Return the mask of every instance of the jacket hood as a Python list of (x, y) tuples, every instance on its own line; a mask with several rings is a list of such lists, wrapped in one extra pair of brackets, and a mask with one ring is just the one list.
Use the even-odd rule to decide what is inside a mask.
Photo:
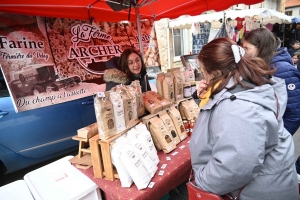
[(274, 64), (276, 65), (276, 62), (287, 62), (291, 64), (292, 66), (293, 64), (292, 59), (289, 53), (288, 53), (286, 48), (284, 47), (280, 48), (278, 48), (276, 52), (276, 54), (272, 59), (271, 61), (271, 65), (275, 65)]
[(120, 84), (124, 84), (129, 82), (130, 80), (124, 72), (115, 68), (110, 68), (112, 69), (107, 69), (104, 71), (104, 75), (103, 78), (105, 82), (114, 82)]
[[(202, 109), (209, 109), (216, 104), (219, 104), (222, 100), (227, 99), (231, 99), (229, 98), (233, 95), (238, 99), (249, 101), (258, 104), (273, 111), (273, 112), (278, 114), (278, 120), (282, 119), (282, 117), (285, 111), (287, 102), (287, 97), (286, 86), (284, 80), (279, 78), (273, 77), (272, 79), (273, 83), (272, 85), (268, 84), (263, 84), (265, 85), (255, 87), (252, 89), (247, 89), (233, 94), (225, 89), (220, 92), (214, 96), (213, 100), (209, 101)], [(231, 78), (226, 87), (227, 88), (231, 87), (235, 82)], [(278, 102), (278, 107), (276, 98), (277, 96)], [(276, 97), (275, 96), (276, 93)]]

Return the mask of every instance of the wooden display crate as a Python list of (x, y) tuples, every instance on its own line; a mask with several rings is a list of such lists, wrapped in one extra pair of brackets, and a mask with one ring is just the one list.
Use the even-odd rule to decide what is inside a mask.
[[(90, 155), (91, 164), (93, 167), (94, 177), (97, 178), (105, 178), (107, 180), (113, 181), (115, 178), (119, 178), (119, 176), (117, 172), (112, 163), (111, 153), (110, 148), (114, 143), (114, 140), (118, 138), (139, 123), (140, 123), (140, 120), (136, 120), (136, 121), (132, 126), (127, 128), (123, 131), (120, 133), (105, 140), (100, 140), (99, 138), (99, 134), (96, 135), (88, 139), (86, 138), (81, 138), (77, 136), (74, 136), (73, 139), (79, 141), (79, 153), (76, 157), (76, 160), (70, 160), (70, 162), (74, 163), (85, 163), (89, 162), (85, 159), (89, 159), (89, 155), (86, 155), (86, 153), (90, 153)], [(84, 149), (84, 143), (85, 145), (88, 141), (89, 145), (89, 149)]]
[[(114, 144), (114, 140), (118, 138), (125, 133), (135, 126), (139, 123), (140, 123), (140, 120), (136, 120), (135, 124), (132, 126), (126, 129), (120, 133), (106, 140), (98, 140), (98, 144), (100, 145), (101, 149), (101, 155), (104, 167), (104, 169), (105, 179), (108, 180), (112, 181), (116, 178), (119, 178), (119, 176), (116, 170), (113, 166), (112, 161), (111, 155), (111, 151), (110, 147)], [(91, 148), (92, 152), (92, 158), (93, 156), (93, 151)], [(94, 168), (94, 172), (95, 174), (95, 169)], [(98, 169), (100, 168), (96, 169), (96, 170), (100, 170)]]

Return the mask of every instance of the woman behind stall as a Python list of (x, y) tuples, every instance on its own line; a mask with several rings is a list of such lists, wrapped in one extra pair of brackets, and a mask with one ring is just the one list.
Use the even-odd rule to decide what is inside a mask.
[(286, 110), (283, 116), (284, 126), (292, 135), (296, 132), (300, 125), (300, 73), (293, 65), (291, 57), (287, 51), (284, 47), (277, 49), (278, 43), (277, 37), (275, 38), (272, 32), (265, 28), (260, 28), (251, 31), (244, 37), (243, 42), (243, 46), (246, 51), (246, 56), (251, 57), (256, 57), (262, 58), (265, 62), (269, 64), (272, 69), (276, 69), (274, 76), (281, 78), (285, 80), (288, 99), (287, 103)]
[(287, 97), (284, 80), (276, 78), (270, 79), (273, 72), (261, 58), (249, 58), (243, 57), (245, 51), (229, 38), (218, 38), (204, 46), (198, 56), (201, 69), (208, 84), (205, 95), (208, 100), (203, 106), (196, 122), (189, 146), (191, 155), (192, 168), (194, 172), (196, 184), (205, 190), (221, 195), (232, 192), (233, 197), (241, 187), (245, 186), (240, 195), (240, 200), (251, 200), (255, 199), (264, 200), (280, 200), (285, 199), (298, 200), (298, 184), (294, 161), (294, 146), (292, 137), (283, 127), (282, 117), (286, 106)]
[(128, 48), (123, 51), (120, 58), (118, 59), (115, 57), (109, 61), (108, 61), (106, 65), (108, 69), (105, 70), (103, 79), (106, 83), (106, 91), (110, 90), (110, 89), (119, 84), (130, 85), (132, 81), (139, 80), (142, 88), (142, 92), (150, 91), (151, 90), (148, 79), (145, 65), (143, 61), (142, 57), (139, 52), (132, 48)]

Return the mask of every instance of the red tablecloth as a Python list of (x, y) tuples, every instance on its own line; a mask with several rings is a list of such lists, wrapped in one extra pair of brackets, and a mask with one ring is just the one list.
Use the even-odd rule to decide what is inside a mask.
[[(86, 170), (78, 169), (96, 183), (99, 187), (104, 193), (106, 200), (115, 200), (119, 199), (130, 200), (152, 200), (159, 199), (171, 190), (188, 179), (191, 171), (191, 165), (190, 154), (188, 146), (188, 141), (191, 139), (188, 137), (177, 145), (177, 148), (168, 154), (164, 154), (162, 151), (158, 151), (158, 154), (160, 161), (158, 165), (158, 169), (155, 175), (151, 180), (154, 184), (153, 188), (146, 188), (142, 190), (138, 190), (134, 182), (130, 188), (122, 188), (121, 185), (120, 180), (110, 181), (104, 179), (98, 178), (94, 178), (94, 175), (92, 167)], [(162, 164), (167, 164), (166, 169), (161, 169)], [(163, 175), (158, 175), (161, 170), (165, 171)], [(172, 160), (166, 160), (168, 156)], [(172, 155), (176, 152), (179, 152), (175, 155)]]

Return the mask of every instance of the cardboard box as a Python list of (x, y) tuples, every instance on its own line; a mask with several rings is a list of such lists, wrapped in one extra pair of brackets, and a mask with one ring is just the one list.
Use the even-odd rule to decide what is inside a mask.
[(96, 200), (101, 199), (101, 197), (98, 186), (95, 183), (73, 166), (71, 164), (68, 160), (74, 156), (68, 156), (52, 163), (28, 173), (23, 177), (30, 190), (35, 200), (73, 200), (77, 199), (86, 200)]

